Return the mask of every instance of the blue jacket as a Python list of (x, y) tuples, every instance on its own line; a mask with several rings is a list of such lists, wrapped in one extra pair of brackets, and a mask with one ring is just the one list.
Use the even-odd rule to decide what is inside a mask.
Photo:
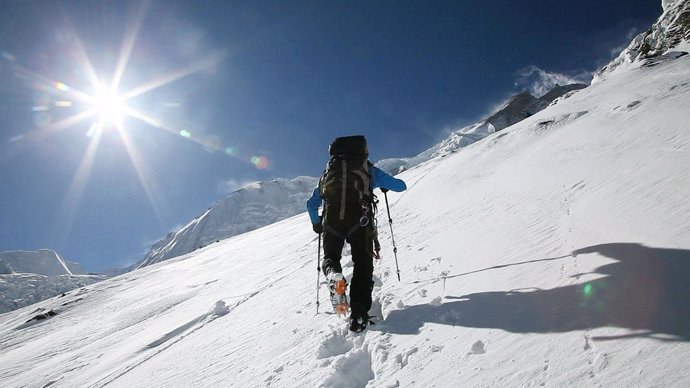
[[(407, 189), (405, 182), (399, 179), (395, 178), (376, 167), (372, 165), (369, 172), (372, 177), (370, 188), (373, 192), (373, 188), (382, 188), (397, 192), (401, 192)], [(320, 222), (318, 211), (319, 208), (322, 204), (323, 200), (320, 195), (319, 187), (317, 186), (314, 190), (311, 197), (308, 200), (306, 206), (312, 223), (315, 224)]]

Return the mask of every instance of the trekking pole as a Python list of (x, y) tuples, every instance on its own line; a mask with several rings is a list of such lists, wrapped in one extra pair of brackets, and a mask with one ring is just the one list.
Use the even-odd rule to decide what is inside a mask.
[(319, 233), (318, 245), (317, 264), (317, 279), (316, 288), (317, 286), (316, 293), (316, 314), (318, 315), (319, 311), (319, 307), (320, 303), (319, 299), (320, 281), (320, 275), (321, 271), (320, 264), (321, 242), (322, 235), (323, 234)]
[(397, 276), (399, 281), (401, 280), (400, 275), (400, 271), (398, 265), (397, 253), (397, 249), (394, 238), (392, 224), (393, 222), (390, 213), (389, 205), (387, 195), (387, 191), (388, 190), (384, 191), (384, 196), (386, 204), (387, 212), (389, 220), (389, 224), (391, 233), (391, 238), (393, 246), (394, 258), (395, 256), (396, 270)]

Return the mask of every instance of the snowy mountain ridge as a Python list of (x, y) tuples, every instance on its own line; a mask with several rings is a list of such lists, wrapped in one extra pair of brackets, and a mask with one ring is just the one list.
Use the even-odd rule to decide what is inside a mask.
[(574, 84), (562, 86), (556, 84), (550, 91), (538, 98), (525, 91), (512, 97), (492, 115), (476, 123), (452, 132), (447, 139), (425, 151), (413, 157), (384, 159), (376, 163), (377, 166), (387, 172), (394, 174), (404, 171), (436, 157), (444, 157), (457, 151), (462, 148), (481, 140), (494, 133), (509, 127), (533, 115), (551, 105), (569, 97), (576, 91), (584, 88), (588, 85), (580, 84)]
[(72, 275), (82, 275), (87, 273), (79, 263), (67, 261), (62, 258), (54, 250), (46, 249), (41, 249), (37, 251), (10, 251), (0, 252), (0, 274), (30, 273), (47, 276)]
[(674, 59), (688, 54), (690, 50), (690, 2), (683, 0), (662, 0), (662, 6), (664, 11), (658, 20), (646, 31), (636, 36), (626, 49), (622, 51), (618, 57), (594, 75), (593, 82), (598, 82), (604, 78), (624, 70), (641, 66), (652, 66), (667, 58)]
[(253, 183), (239, 190), (233, 192), (223, 199), (219, 201), (198, 217), (176, 232), (169, 233), (166, 237), (153, 245), (145, 257), (132, 268), (140, 268), (191, 252), (212, 243), (268, 225), (303, 212), (305, 208), (305, 203), (319, 179), (305, 176), (292, 179), (278, 179), (267, 182), (261, 182)]
[(106, 278), (100, 275), (87, 275), (82, 266), (78, 263), (65, 260), (55, 251), (47, 249), (42, 249), (37, 251), (12, 251), (0, 252), (0, 314), (39, 302), (71, 290), (91, 284)]

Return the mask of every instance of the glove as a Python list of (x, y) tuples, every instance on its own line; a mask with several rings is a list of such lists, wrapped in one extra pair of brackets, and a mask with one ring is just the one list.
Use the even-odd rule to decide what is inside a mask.
[(323, 227), (322, 223), (314, 223), (313, 225), (312, 223), (313, 231), (318, 234), (324, 233), (323, 232)]

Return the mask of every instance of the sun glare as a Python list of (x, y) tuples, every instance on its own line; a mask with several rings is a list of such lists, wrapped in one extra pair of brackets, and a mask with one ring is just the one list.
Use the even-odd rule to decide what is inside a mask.
[(126, 113), (126, 107), (124, 99), (117, 95), (116, 91), (102, 87), (96, 90), (91, 96), (91, 102), (92, 108), (98, 116), (100, 121), (105, 123), (108, 122), (120, 125)]
[[(146, 79), (140, 84), (127, 86), (122, 82), (126, 73), (136, 71), (129, 66), (148, 6), (148, 1), (141, 6), (125, 26), (123, 39), (116, 65), (111, 74), (104, 68), (96, 70), (81, 39), (70, 22), (66, 21), (61, 30), (64, 42), (68, 45), (75, 73), (87, 79), (83, 84), (64, 82), (54, 76), (47, 76), (20, 65), (11, 54), (2, 53), (0, 67), (8, 66), (18, 78), (28, 80), (43, 93), (32, 108), (36, 128), (32, 133), (11, 139), (14, 144), (25, 139), (40, 140), (52, 136), (68, 128), (91, 122), (85, 135), (90, 138), (89, 143), (63, 204), (58, 218), (69, 221), (67, 227), (58, 226), (65, 237), (69, 232), (69, 223), (75, 219), (77, 207), (86, 189), (101, 140), (115, 138), (121, 141), (158, 219), (162, 219), (160, 194), (155, 186), (155, 180), (146, 163), (145, 153), (140, 152), (136, 136), (131, 136), (126, 124), (137, 125), (137, 121), (164, 130), (200, 145), (211, 152), (222, 151), (227, 155), (251, 164), (258, 169), (268, 169), (271, 161), (266, 157), (247, 152), (241, 152), (237, 147), (223, 144), (219, 136), (207, 133), (208, 129), (175, 119), (158, 116), (145, 106), (135, 104), (133, 100), (191, 75), (213, 69), (227, 57), (225, 49), (200, 57), (183, 67), (148, 78), (132, 76), (128, 79)], [(105, 131), (111, 132), (112, 137), (103, 137)], [(57, 110), (59, 120), (52, 121)], [(162, 110), (153, 109), (157, 114)]]

